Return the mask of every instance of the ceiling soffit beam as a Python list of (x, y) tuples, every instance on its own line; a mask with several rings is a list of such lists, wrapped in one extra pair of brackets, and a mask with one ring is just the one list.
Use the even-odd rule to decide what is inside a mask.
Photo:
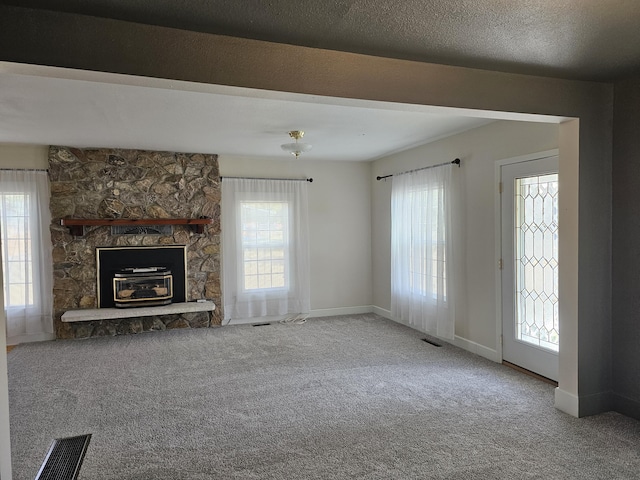
[(268, 90), (359, 99), (523, 113), (574, 116), (587, 96), (596, 104), (608, 96), (608, 84), (546, 78), (400, 60), (194, 32), (74, 14), (0, 6), (0, 60), (4, 61), (115, 73)]

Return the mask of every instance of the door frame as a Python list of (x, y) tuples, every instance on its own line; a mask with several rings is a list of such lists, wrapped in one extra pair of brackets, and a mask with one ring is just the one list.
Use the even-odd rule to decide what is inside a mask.
[(494, 253), (495, 259), (496, 311), (496, 346), (497, 358), (499, 362), (503, 362), (503, 346), (502, 342), (503, 320), (502, 297), (502, 270), (500, 266), (500, 262), (502, 257), (502, 216), (500, 184), (501, 180), (501, 170), (502, 166), (557, 156), (560, 161), (559, 149), (554, 149), (526, 155), (508, 158), (494, 162), (494, 214), (495, 224), (494, 228), (495, 242), (495, 249)]

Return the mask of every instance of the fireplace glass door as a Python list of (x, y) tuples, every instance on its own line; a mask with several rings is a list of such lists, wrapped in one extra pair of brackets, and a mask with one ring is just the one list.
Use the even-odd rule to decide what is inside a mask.
[(165, 305), (171, 303), (173, 295), (173, 280), (171, 271), (163, 267), (143, 267), (141, 268), (125, 268), (115, 273), (113, 280), (114, 302), (116, 307), (122, 308), (140, 306), (146, 306)]

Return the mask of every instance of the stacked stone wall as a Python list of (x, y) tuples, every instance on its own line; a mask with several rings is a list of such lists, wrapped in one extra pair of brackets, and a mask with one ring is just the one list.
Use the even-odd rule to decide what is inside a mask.
[[(61, 322), (61, 316), (66, 310), (82, 308), (97, 308), (96, 247), (115, 246), (187, 245), (187, 302), (206, 298), (220, 305), (220, 187), (217, 155), (144, 151), (140, 150), (86, 149), (52, 146), (49, 151), (49, 173), (51, 185), (51, 200), (54, 283), (54, 323), (57, 338), (76, 338), (178, 328), (206, 327), (220, 324), (221, 311), (218, 307), (212, 314), (205, 312), (114, 320), (66, 323)], [(74, 237), (59, 221), (65, 217), (82, 219), (99, 218), (163, 219), (208, 217), (213, 219), (212, 224), (206, 226), (203, 234), (194, 233), (188, 226), (174, 226), (172, 235), (112, 235), (109, 226), (86, 227), (84, 236)]]

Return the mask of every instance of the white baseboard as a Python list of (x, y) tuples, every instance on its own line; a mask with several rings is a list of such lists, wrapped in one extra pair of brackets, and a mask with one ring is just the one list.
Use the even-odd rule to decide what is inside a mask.
[[(376, 306), (372, 306), (372, 312), (390, 320), (396, 321), (392, 318), (390, 311), (381, 308)], [(397, 322), (400, 323), (402, 322)]]
[[(458, 336), (455, 336), (453, 341), (446, 339), (441, 339), (458, 347), (488, 359), (497, 363), (501, 363), (502, 361), (496, 350), (490, 348), (477, 343)], [(398, 319), (393, 318), (390, 311), (373, 305), (373, 312), (379, 315), (396, 322), (415, 329), (416, 328)]]
[[(311, 310), (308, 315), (308, 318), (316, 318), (332, 316), (356, 314), (361, 314), (372, 313), (374, 307), (368, 306), (343, 307), (324, 309), (319, 309)], [(223, 321), (221, 326), (266, 323), (278, 322), (293, 316), (291, 315), (283, 315), (281, 316), (269, 316), (240, 319), (232, 319), (228, 321)]]
[(319, 309), (311, 310), (309, 316), (311, 318), (323, 317), (340, 315), (361, 314), (372, 313), (374, 307), (370, 305), (366, 306), (342, 307), (335, 308)]
[(57, 339), (54, 333), (41, 333), (39, 334), (28, 334), (17, 336), (11, 337), (7, 337), (7, 345), (17, 345), (23, 343), (37, 342), (44, 341), (49, 341)]
[(459, 336), (455, 336), (452, 344), (458, 347), (497, 363), (501, 363), (502, 361), (496, 350), (485, 346), (475, 342), (469, 340)]
[(575, 417), (579, 417), (579, 397), (563, 390), (556, 386), (555, 393), (555, 401), (554, 403), (556, 408), (570, 415)]
[(578, 418), (602, 413), (611, 410), (615, 404), (613, 396), (611, 392), (600, 392), (595, 394), (578, 396), (565, 391), (557, 387), (555, 390), (555, 407), (560, 410), (568, 414)]

